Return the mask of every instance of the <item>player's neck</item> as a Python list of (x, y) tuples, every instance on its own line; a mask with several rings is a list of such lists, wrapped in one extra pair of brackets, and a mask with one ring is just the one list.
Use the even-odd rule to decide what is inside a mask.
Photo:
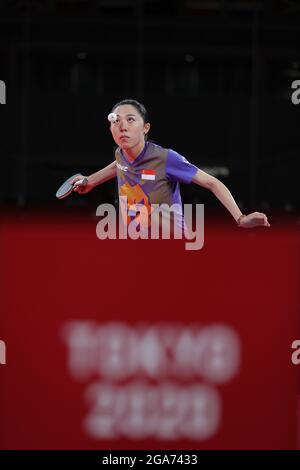
[(145, 141), (144, 141), (129, 149), (123, 150), (123, 152), (128, 160), (133, 161), (140, 155), (143, 150), (145, 145)]

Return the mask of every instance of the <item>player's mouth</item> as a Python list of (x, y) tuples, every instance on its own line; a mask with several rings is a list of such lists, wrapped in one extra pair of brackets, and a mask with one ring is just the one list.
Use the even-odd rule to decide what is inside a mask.
[(120, 138), (121, 141), (127, 141), (129, 138), (130, 137), (126, 135), (122, 135)]

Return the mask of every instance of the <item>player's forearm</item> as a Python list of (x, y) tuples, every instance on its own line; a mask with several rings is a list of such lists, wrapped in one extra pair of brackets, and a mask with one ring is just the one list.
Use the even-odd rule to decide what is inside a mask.
[(210, 188), (209, 188), (213, 193), (228, 210), (237, 222), (238, 218), (242, 215), (242, 213), (236, 203), (232, 195), (228, 189), (222, 182), (215, 178), (214, 179), (214, 180), (210, 186)]
[(88, 176), (89, 183), (95, 186), (99, 185), (115, 177), (116, 175), (116, 161), (115, 161), (110, 164), (102, 169)]

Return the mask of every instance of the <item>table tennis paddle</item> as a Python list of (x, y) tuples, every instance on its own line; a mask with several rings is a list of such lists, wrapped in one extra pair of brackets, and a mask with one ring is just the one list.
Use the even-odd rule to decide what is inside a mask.
[[(82, 176), (79, 174), (75, 174), (66, 180), (59, 188), (56, 193), (56, 197), (59, 199), (62, 199), (66, 197), (71, 194), (74, 188), (75, 183), (72, 183), (72, 181), (75, 177), (80, 176)], [(88, 183), (88, 179), (84, 176), (81, 180), (77, 180), (76, 182), (76, 186), (84, 186)]]

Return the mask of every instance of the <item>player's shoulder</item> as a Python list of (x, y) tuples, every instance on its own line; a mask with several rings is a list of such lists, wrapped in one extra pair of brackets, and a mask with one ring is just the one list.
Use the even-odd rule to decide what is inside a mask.
[(175, 159), (178, 160), (186, 161), (186, 160), (185, 156), (180, 153), (174, 149), (170, 148), (168, 150), (168, 158), (171, 160)]
[(156, 156), (155, 157), (165, 161), (167, 165), (171, 164), (184, 163), (188, 163), (188, 161), (185, 156), (180, 153), (174, 149), (165, 147), (153, 142), (148, 142), (149, 148), (148, 156), (152, 155)]
[(153, 141), (149, 140), (148, 142), (147, 140), (147, 145), (148, 149), (156, 151), (159, 151), (163, 149), (164, 151), (164, 147), (161, 145)]
[(150, 155), (151, 154), (158, 158), (161, 158), (166, 159), (168, 155), (169, 149), (164, 147), (157, 143), (152, 141), (148, 141), (147, 143), (148, 149), (147, 153)]

